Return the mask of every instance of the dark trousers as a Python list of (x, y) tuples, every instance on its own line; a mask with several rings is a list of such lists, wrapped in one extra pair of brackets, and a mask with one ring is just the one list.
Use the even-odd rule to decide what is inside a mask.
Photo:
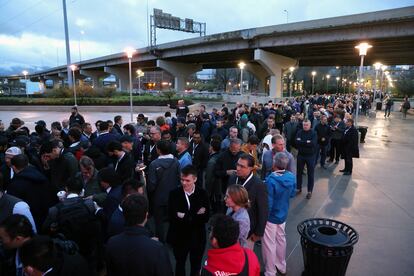
[(386, 106), (385, 108), (385, 112), (384, 117), (389, 117), (390, 115), (391, 110), (391, 106)]
[(192, 243), (181, 244), (178, 246), (173, 246), (173, 253), (176, 260), (176, 265), (175, 276), (186, 276), (185, 268), (186, 260), (189, 253), (190, 257), (190, 263), (191, 271), (190, 276), (199, 275), (201, 267), (201, 263), (205, 247), (205, 242), (190, 242)]
[(353, 165), (353, 163), (352, 156), (348, 154), (346, 154), (345, 157), (345, 166), (344, 170), (347, 172), (348, 172), (352, 173)]
[(166, 239), (166, 231), (167, 227), (166, 225), (168, 221), (168, 215), (167, 206), (156, 206), (153, 211), (154, 231), (156, 238), (157, 236), (160, 242), (165, 243)]
[(315, 161), (315, 165), (316, 167), (319, 158), (320, 156), (320, 165), (322, 166), (326, 165), (325, 164), (327, 153), (327, 151), (328, 145), (319, 145), (318, 143), (317, 148)]
[(308, 192), (312, 192), (314, 184), (314, 174), (315, 160), (315, 156), (304, 156), (298, 155), (297, 158), (297, 189), (300, 190), (302, 189), (302, 183), (303, 171), (306, 163), (308, 180), (307, 186), (308, 188)]
[(341, 145), (341, 140), (337, 140), (333, 139), (331, 141), (330, 158), (332, 160), (339, 161), (341, 153), (341, 149), (342, 143)]

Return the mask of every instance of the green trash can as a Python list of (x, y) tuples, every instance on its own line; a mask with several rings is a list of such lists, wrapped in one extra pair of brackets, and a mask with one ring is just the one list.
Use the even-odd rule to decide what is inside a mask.
[(301, 243), (305, 270), (302, 275), (305, 276), (345, 276), (349, 261), (353, 252), (353, 247), (359, 239), (358, 233), (351, 227), (339, 221), (325, 218), (311, 218), (300, 223), (296, 228), (301, 236)]

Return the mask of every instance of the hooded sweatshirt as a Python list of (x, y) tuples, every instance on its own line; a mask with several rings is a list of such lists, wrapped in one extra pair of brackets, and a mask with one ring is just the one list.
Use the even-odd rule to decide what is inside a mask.
[(290, 198), (295, 196), (296, 179), (295, 175), (290, 172), (285, 170), (286, 171), (277, 171), (273, 172), (266, 178), (265, 183), (267, 187), (268, 191), (269, 213), (268, 221), (274, 224), (283, 224), (286, 220), (289, 208), (289, 202)]
[(242, 272), (245, 264), (245, 256), (244, 251), (246, 252), (248, 260), (249, 276), (260, 276), (260, 265), (258, 261), (257, 257), (254, 252), (247, 248), (243, 248), (237, 243), (233, 245), (225, 248), (215, 248), (208, 250), (207, 259), (202, 269), (201, 276), (212, 275), (217, 275), (224, 276), (237, 275)]

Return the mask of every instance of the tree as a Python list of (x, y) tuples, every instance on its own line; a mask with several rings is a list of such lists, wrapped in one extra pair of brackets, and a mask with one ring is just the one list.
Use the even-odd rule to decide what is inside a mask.
[(413, 96), (414, 94), (414, 70), (409, 70), (405, 71), (402, 71), (397, 82), (395, 82), (396, 90), (397, 94), (400, 96), (406, 96), (404, 95)]

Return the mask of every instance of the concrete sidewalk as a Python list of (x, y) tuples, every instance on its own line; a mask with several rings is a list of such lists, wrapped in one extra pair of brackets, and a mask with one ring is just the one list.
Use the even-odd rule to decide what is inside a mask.
[[(305, 199), (306, 191), (292, 200), (286, 229), (288, 244), (287, 253), (288, 275), (301, 275), (304, 267), (299, 236), (296, 227), (304, 219), (312, 217), (324, 217), (338, 220), (350, 225), (356, 229), (360, 236), (359, 241), (356, 245), (348, 267), (347, 275), (414, 275), (414, 165), (413, 161), (414, 153), (414, 118), (410, 117), (406, 120), (400, 120), (401, 113), (395, 112), (387, 120), (383, 116), (383, 112), (379, 112), (376, 119), (362, 118), (360, 125), (369, 126), (366, 142), (360, 146), (361, 159), (354, 159), (354, 168), (352, 176), (344, 176), (338, 171), (344, 167), (343, 159), (337, 166), (331, 163), (327, 170), (322, 169), (318, 166), (315, 170), (315, 186), (311, 200)], [(260, 247), (256, 247), (256, 252), (260, 251)]]

